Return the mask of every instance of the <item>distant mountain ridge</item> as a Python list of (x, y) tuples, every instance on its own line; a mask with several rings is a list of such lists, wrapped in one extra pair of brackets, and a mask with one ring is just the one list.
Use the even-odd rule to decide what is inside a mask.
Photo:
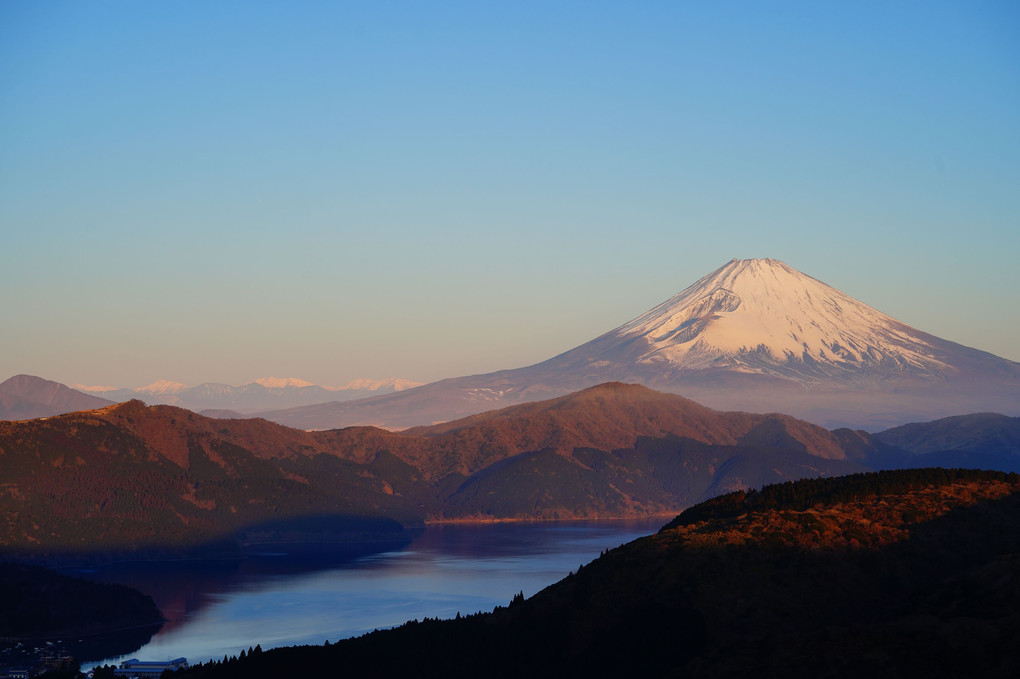
[(427, 520), (559, 519), (629, 517), (671, 513), (700, 500), (733, 490), (799, 478), (848, 474), (881, 466), (890, 460), (899, 467), (915, 456), (861, 431), (831, 431), (785, 415), (714, 411), (682, 397), (634, 385), (610, 383), (542, 402), (523, 404), (453, 422), (396, 433), (370, 427), (311, 432), (288, 428), (263, 419), (214, 420), (174, 406), (147, 406), (137, 401), (42, 419), (0, 423), (0, 467), (5, 470), (0, 502), (0, 548), (18, 553), (114, 551), (122, 555), (148, 550), (177, 550), (227, 542), (243, 544), (288, 539), (366, 540), (379, 533), (398, 540), (403, 526)]
[(0, 384), (0, 420), (24, 420), (51, 416), (74, 411), (101, 408), (114, 402), (111, 400), (83, 393), (56, 382), (23, 374), (11, 377)]
[(1020, 455), (1020, 417), (1010, 417), (996, 413), (977, 413), (946, 418), (931, 422), (907, 424), (876, 434), (876, 438), (886, 443), (897, 446), (913, 453), (920, 454), (949, 450), (979, 450), (1000, 455)]
[(282, 424), (309, 429), (363, 424), (399, 428), (451, 420), (505, 405), (544, 399), (609, 381), (635, 383), (682, 395), (719, 410), (780, 411), (826, 426), (877, 429), (968, 412), (993, 411), (1020, 416), (1020, 364), (916, 330), (775, 259), (733, 260), (636, 319), (556, 357), (528, 367), (439, 381), (400, 393), (344, 403), (326, 403), (259, 413)]
[(909, 452), (913, 457), (909, 462), (909, 466), (959, 466), (1020, 472), (1020, 418), (993, 413), (977, 413), (944, 418), (931, 422), (911, 423), (877, 433), (874, 438), (881, 443)]
[(273, 408), (286, 408), (325, 402), (336, 402), (392, 393), (419, 386), (421, 383), (399, 378), (390, 378), (375, 380), (366, 378), (354, 380), (340, 387), (326, 387), (296, 378), (266, 377), (238, 386), (210, 382), (191, 387), (168, 380), (160, 380), (144, 387), (132, 389), (75, 385), (79, 391), (119, 402), (136, 399), (152, 404), (177, 405), (197, 412), (205, 410), (225, 410), (247, 413)]

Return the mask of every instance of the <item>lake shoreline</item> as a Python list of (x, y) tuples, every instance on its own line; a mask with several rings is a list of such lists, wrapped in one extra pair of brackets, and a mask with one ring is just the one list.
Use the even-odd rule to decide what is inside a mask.
[(55, 553), (0, 552), (0, 561), (41, 566), (61, 572), (75, 572), (102, 568), (120, 564), (194, 562), (230, 562), (265, 557), (274, 552), (297, 556), (303, 553), (330, 558), (354, 558), (397, 549), (412, 542), (428, 527), (454, 526), (533, 525), (564, 523), (613, 523), (662, 519), (664, 524), (677, 516), (682, 510), (634, 516), (578, 517), (483, 517), (431, 518), (416, 524), (407, 524), (399, 538), (391, 533), (380, 533), (376, 539), (362, 535), (358, 540), (325, 542), (296, 540), (290, 541), (246, 542), (224, 541), (183, 549), (161, 548), (133, 550), (129, 552), (104, 550), (95, 552)]
[[(378, 628), (397, 626), (414, 619), (448, 618), (507, 605), (521, 590), (528, 596), (559, 580), (608, 549), (655, 532), (666, 522), (657, 517), (591, 520), (460, 522), (425, 525), (417, 538), (402, 548), (351, 559), (309, 560), (284, 554), (217, 562), (180, 561), (156, 563), (127, 562), (89, 574), (91, 578), (125, 582), (152, 595), (174, 621), (129, 656), (143, 658), (186, 657), (193, 662), (232, 656), (258, 643), (265, 648), (323, 643), (364, 634)], [(110, 657), (88, 662), (102, 665), (119, 659)]]
[(430, 519), (424, 521), (424, 526), (463, 525), (523, 524), (536, 524), (582, 522), (616, 522), (649, 520), (663, 518), (668, 522), (680, 514), (684, 509), (674, 511), (634, 516), (586, 517), (527, 518), (523, 517), (491, 517), (487, 518), (477, 517)]

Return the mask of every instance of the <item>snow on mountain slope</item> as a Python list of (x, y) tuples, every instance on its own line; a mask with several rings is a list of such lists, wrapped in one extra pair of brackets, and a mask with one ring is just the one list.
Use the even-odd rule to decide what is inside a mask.
[(86, 385), (79, 383), (68, 385), (72, 389), (90, 394), (97, 394), (111, 392), (118, 390), (118, 387), (95, 385)]
[(284, 378), (267, 377), (254, 380), (254, 383), (270, 389), (281, 389), (289, 387), (306, 387), (317, 386), (310, 382), (296, 378)]
[(168, 380), (159, 380), (146, 386), (136, 389), (137, 392), (145, 394), (157, 395), (176, 394), (188, 388), (187, 386), (181, 383)]
[(640, 338), (648, 344), (647, 350), (636, 362), (676, 370), (722, 369), (775, 375), (799, 381), (835, 376), (852, 378), (863, 373), (901, 373), (929, 377), (942, 377), (951, 367), (933, 355), (934, 347), (912, 328), (779, 261), (771, 259), (733, 260), (652, 310), (610, 333), (622, 343)]
[(325, 387), (332, 391), (357, 391), (376, 392), (383, 393), (389, 391), (400, 391), (423, 385), (423, 383), (400, 378), (386, 378), (378, 380), (367, 378), (354, 379), (341, 387)]
[(328, 428), (360, 424), (399, 428), (453, 419), (510, 404), (550, 398), (605, 382), (628, 382), (682, 395), (715, 409), (787, 413), (825, 426), (881, 429), (908, 422), (982, 410), (1020, 415), (1020, 364), (942, 339), (913, 328), (775, 259), (732, 260), (647, 313), (578, 347), (532, 366), (445, 380), (391, 394), (341, 403), (324, 403), (259, 414), (298, 428)]

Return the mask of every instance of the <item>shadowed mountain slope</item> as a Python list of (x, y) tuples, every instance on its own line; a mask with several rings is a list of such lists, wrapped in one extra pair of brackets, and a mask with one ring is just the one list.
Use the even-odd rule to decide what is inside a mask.
[(1020, 417), (1010, 417), (995, 413), (976, 413), (945, 418), (930, 422), (913, 423), (890, 429), (876, 434), (875, 438), (913, 453), (920, 454), (949, 450), (979, 451), (1004, 456), (1020, 456)]
[(940, 419), (932, 422), (912, 423), (878, 433), (873, 437), (878, 441), (913, 453), (912, 466), (946, 465), (950, 460), (954, 464), (979, 468), (1007, 470), (1020, 472), (1020, 418), (993, 413), (977, 413)]

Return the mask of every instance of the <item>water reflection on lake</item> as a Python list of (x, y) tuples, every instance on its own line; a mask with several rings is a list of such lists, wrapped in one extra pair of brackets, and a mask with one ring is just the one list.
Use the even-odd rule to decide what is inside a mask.
[[(280, 554), (235, 561), (211, 562), (173, 562), (113, 565), (84, 575), (97, 580), (127, 584), (152, 596), (169, 621), (144, 647), (126, 656), (156, 661), (185, 656), (191, 663), (236, 654), (259, 643), (264, 650), (285, 645), (320, 644), (425, 617), (444, 618), (505, 606), (518, 591), (528, 597), (598, 556), (600, 552), (656, 531), (667, 519), (659, 518), (645, 520), (516, 524), (454, 524), (429, 527), (407, 547), (356, 558), (297, 559)], [(110, 664), (123, 658), (105, 658)]]

